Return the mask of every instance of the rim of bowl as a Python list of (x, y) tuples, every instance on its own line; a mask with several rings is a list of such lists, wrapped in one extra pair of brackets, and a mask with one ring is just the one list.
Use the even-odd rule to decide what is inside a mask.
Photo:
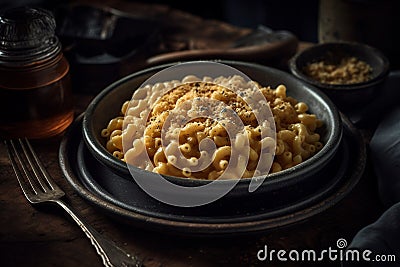
[[(344, 41), (338, 42), (332, 42), (322, 43), (311, 46), (296, 54), (289, 60), (289, 67), (292, 74), (297, 77), (311, 84), (320, 88), (330, 89), (335, 90), (356, 90), (361, 89), (372, 86), (381, 82), (388, 74), (390, 70), (390, 64), (388, 58), (378, 49), (369, 45), (363, 43)], [(381, 66), (382, 66), (381, 70), (376, 76), (369, 80), (362, 82), (358, 83), (346, 84), (333, 84), (323, 83), (316, 80), (312, 78), (307, 75), (300, 69), (299, 62), (300, 59), (311, 54), (312, 55), (314, 51), (324, 48), (336, 47), (340, 47), (338, 46), (350, 48), (356, 51), (364, 51), (372, 55), (376, 59), (382, 62)], [(321, 60), (325, 52), (317, 55), (320, 57), (313, 58), (310, 63), (314, 60)]]
[[(330, 99), (311, 85), (306, 84), (307, 88), (317, 100), (330, 108), (325, 111), (329, 113), (329, 120), (333, 120), (333, 126), (325, 144), (322, 149), (310, 158), (290, 168), (274, 173), (267, 174), (267, 177), (263, 183), (268, 183), (270, 186), (283, 183), (288, 184), (295, 180), (291, 178), (303, 175), (308, 175), (313, 172), (314, 166), (318, 157), (324, 160), (320, 163), (325, 163), (334, 156), (341, 142), (342, 134), (342, 121), (339, 112), (336, 107)], [(152, 73), (154, 74), (166, 68), (182, 62), (173, 62), (148, 68), (135, 72), (124, 77), (108, 86), (92, 99), (87, 108), (84, 114), (82, 122), (82, 131), (84, 142), (94, 157), (110, 167), (116, 168), (119, 173), (130, 173), (126, 164), (112, 155), (106, 149), (97, 139), (93, 131), (90, 130), (93, 113), (103, 98), (117, 87), (128, 81), (141, 76)], [(264, 69), (277, 73), (286, 75), (290, 79), (294, 79), (299, 83), (305, 83), (288, 74), (280, 70), (254, 63), (229, 60), (204, 60), (208, 62), (217, 62), (228, 65), (233, 67), (238, 66), (253, 68)], [(195, 179), (191, 179), (165, 175), (161, 175), (165, 178), (173, 182), (197, 185), (201, 185), (209, 183), (215, 180)], [(238, 184), (247, 184), (253, 179), (264, 177), (266, 175), (258, 177), (234, 179), (230, 180), (218, 180), (219, 183), (228, 183), (234, 180), (239, 180)], [(149, 171), (137, 167), (134, 169), (140, 173), (148, 174)]]

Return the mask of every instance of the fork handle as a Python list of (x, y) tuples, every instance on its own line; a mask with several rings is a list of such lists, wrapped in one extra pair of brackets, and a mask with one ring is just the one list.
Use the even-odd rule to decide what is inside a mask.
[(57, 204), (61, 206), (73, 219), (80, 227), (86, 235), (90, 240), (92, 244), (96, 249), (97, 253), (101, 256), (104, 266), (111, 267), (137, 267), (142, 266), (142, 262), (134, 255), (131, 255), (118, 246), (110, 240), (105, 238), (91, 226), (80, 218), (78, 216), (67, 204), (60, 200), (54, 200)]

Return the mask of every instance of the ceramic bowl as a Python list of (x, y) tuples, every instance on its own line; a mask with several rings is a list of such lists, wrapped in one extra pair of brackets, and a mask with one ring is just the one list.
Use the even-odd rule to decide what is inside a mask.
[[(287, 85), (287, 94), (299, 100), (308, 103), (311, 112), (317, 115), (325, 123), (320, 133), (324, 147), (312, 157), (301, 163), (288, 169), (268, 175), (261, 186), (255, 191), (260, 195), (274, 192), (274, 194), (287, 193), (293, 196), (307, 190), (308, 185), (315, 188), (324, 182), (324, 178), (317, 175), (320, 170), (326, 166), (335, 154), (341, 141), (342, 135), (342, 123), (338, 110), (328, 97), (317, 90), (311, 85), (297, 79), (288, 73), (275, 69), (252, 63), (233, 61), (218, 61), (242, 72), (252, 79), (263, 85), (270, 85), (274, 88), (280, 84)], [(88, 106), (83, 119), (83, 138), (88, 149), (96, 159), (119, 175), (132, 180), (132, 176), (124, 162), (112, 156), (105, 148), (105, 140), (101, 137), (100, 133), (110, 120), (119, 114), (120, 108), (123, 102), (131, 98), (134, 91), (148, 78), (166, 68), (172, 66), (177, 63), (173, 63), (150, 68), (132, 74), (112, 84), (99, 93)], [(248, 188), (251, 179), (241, 179), (227, 196), (240, 197), (250, 194)], [(209, 183), (209, 181), (197, 179), (188, 179), (165, 176), (168, 180), (180, 185), (189, 186), (197, 186)], [(138, 176), (150, 178), (157, 174), (134, 167), (133, 172)], [(216, 186), (223, 185), (226, 181), (217, 181)]]
[[(325, 43), (314, 45), (304, 50), (297, 53), (289, 62), (289, 67), (292, 74), (298, 78), (316, 87), (321, 90), (330, 97), (333, 102), (342, 110), (349, 110), (358, 108), (372, 101), (379, 93), (379, 89), (389, 73), (389, 61), (382, 52), (375, 48), (362, 43), (346, 42), (333, 42), (331, 43)], [(338, 62), (345, 57), (354, 57), (367, 63), (372, 67), (372, 72), (371, 77), (368, 81), (350, 84), (332, 84), (322, 83), (308, 76), (304, 73), (304, 69), (308, 64), (320, 61), (334, 62)]]

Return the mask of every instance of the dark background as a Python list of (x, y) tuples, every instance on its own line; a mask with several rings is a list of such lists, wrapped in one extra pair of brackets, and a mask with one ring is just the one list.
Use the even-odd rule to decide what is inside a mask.
[(254, 28), (261, 24), (271, 28), (273, 30), (287, 30), (293, 32), (300, 40), (314, 42), (318, 41), (317, 27), (318, 23), (318, 0), (299, 1), (285, 0), (278, 1), (274, 0), (217, 0), (213, 1), (212, 7), (205, 5), (203, 1), (187, 1), (181, 2), (164, 0), (151, 0), (142, 2), (150, 3), (159, 3), (166, 4), (177, 9), (188, 11), (189, 13), (198, 15), (205, 18), (222, 20), (234, 25), (245, 27)]
[[(298, 1), (284, 0), (277, 1), (273, 0), (254, 0), (250, 1), (242, 0), (213, 0), (212, 2), (196, 1), (157, 0), (151, 0), (145, 1), (143, 0), (134, 2), (153, 3), (167, 5), (173, 8), (182, 10), (204, 18), (221, 20), (237, 26), (255, 28), (261, 24), (275, 30), (288, 30), (298, 36), (300, 40), (314, 42), (318, 41), (317, 31), (318, 17), (318, 4), (319, 0)], [(43, 7), (53, 9), (61, 5), (68, 4), (68, 0), (2, 0), (0, 3), (0, 9), (16, 6), (30, 5)]]
[[(365, 43), (381, 50), (389, 59), (392, 69), (400, 69), (400, 36), (397, 32), (400, 24), (400, 1), (396, 0), (311, 0), (303, 1), (281, 0), (224, 0), (202, 1), (148, 0), (124, 0), (127, 1), (160, 4), (166, 5), (207, 19), (214, 19), (226, 22), (236, 26), (255, 28), (259, 25), (264, 25), (275, 31), (286, 30), (296, 35), (300, 41), (318, 43), (321, 38), (318, 33), (319, 19), (327, 15), (334, 16), (337, 21), (344, 21), (343, 25), (336, 25), (342, 33), (346, 31), (347, 25), (354, 31), (350, 37), (338, 38), (336, 40), (355, 41)], [(0, 0), (0, 9), (9, 7), (25, 5), (38, 6), (51, 9), (73, 2), (69, 0)], [(342, 20), (343, 15), (340, 9), (324, 9), (322, 3), (340, 3), (348, 6), (346, 12), (351, 15), (346, 20)], [(335, 36), (335, 32), (330, 32), (331, 36)]]

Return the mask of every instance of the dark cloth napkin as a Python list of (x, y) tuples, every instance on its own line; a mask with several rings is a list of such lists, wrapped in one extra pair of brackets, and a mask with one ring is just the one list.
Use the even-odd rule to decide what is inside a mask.
[[(399, 106), (394, 109), (379, 125), (372, 138), (370, 144), (370, 149), (372, 161), (374, 164), (374, 168), (378, 181), (380, 197), (386, 207), (389, 207), (400, 202), (400, 102)], [(398, 88), (400, 91), (400, 83)], [(400, 220), (398, 222), (400, 225)]]
[[(369, 249), (372, 253), (369, 257), (371, 261), (346, 261), (341, 264), (346, 267), (363, 266), (400, 266), (400, 100), (399, 96), (400, 88), (400, 71), (394, 79), (395, 84), (391, 84), (392, 88), (392, 100), (395, 95), (396, 103), (380, 122), (377, 127), (370, 142), (369, 149), (374, 169), (377, 179), (379, 194), (382, 202), (387, 209), (377, 221), (360, 230), (356, 235), (347, 249), (356, 249), (361, 252)], [(379, 261), (375, 260), (375, 255), (385, 255), (384, 258), (388, 259), (387, 255), (395, 255), (395, 261)]]

